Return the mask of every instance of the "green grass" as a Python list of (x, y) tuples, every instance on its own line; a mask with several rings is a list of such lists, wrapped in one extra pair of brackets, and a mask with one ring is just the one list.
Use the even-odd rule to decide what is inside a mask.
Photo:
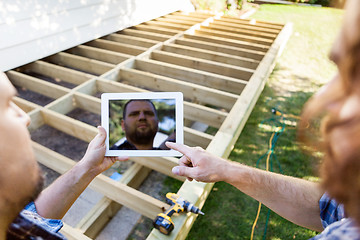
[[(282, 56), (278, 59), (276, 66), (229, 158), (234, 161), (241, 162), (255, 167), (257, 159), (267, 151), (268, 143), (271, 133), (259, 127), (262, 121), (272, 116), (270, 111), (272, 107), (276, 107), (284, 113), (288, 114), (299, 115), (303, 105), (307, 99), (334, 75), (336, 68), (327, 58), (330, 49), (339, 28), (342, 17), (342, 11), (335, 9), (326, 8), (268, 5), (263, 5), (252, 18), (262, 20), (283, 23), (291, 22), (294, 24), (293, 33), (287, 44)], [(249, 239), (252, 225), (256, 215), (258, 202), (245, 195), (229, 184), (221, 182), (216, 183), (203, 208), (206, 216), (199, 216), (192, 227), (187, 239)], [(296, 119), (291, 119), (284, 132), (279, 138), (275, 152), (285, 174), (306, 179), (317, 179), (316, 172), (317, 160), (304, 154), (300, 151), (296, 141), (296, 128), (289, 125), (296, 125)], [(295, 225), (272, 212), (270, 218), (266, 239), (308, 239), (317, 233)], [(267, 208), (263, 206), (255, 233), (254, 239), (263, 239)], [(166, 185), (171, 189), (179, 183), (169, 180)]]

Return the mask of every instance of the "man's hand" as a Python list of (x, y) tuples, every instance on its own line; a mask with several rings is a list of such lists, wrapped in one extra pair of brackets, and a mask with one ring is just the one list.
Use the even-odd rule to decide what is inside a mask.
[(95, 176), (110, 168), (116, 161), (127, 161), (129, 157), (105, 157), (106, 145), (105, 146), (106, 133), (105, 129), (103, 127), (99, 126), (98, 128), (99, 132), (89, 144), (86, 152), (82, 160), (81, 159), (81, 164), (83, 164), (83, 166), (87, 167), (89, 172), (93, 174)]
[(171, 148), (184, 154), (179, 160), (179, 166), (173, 167), (172, 172), (176, 175), (183, 176), (187, 177), (189, 181), (195, 180), (205, 182), (211, 182), (224, 181), (226, 173), (226, 167), (229, 165), (227, 160), (212, 155), (200, 147), (196, 147), (192, 148), (185, 145), (170, 142), (166, 142), (167, 147)]

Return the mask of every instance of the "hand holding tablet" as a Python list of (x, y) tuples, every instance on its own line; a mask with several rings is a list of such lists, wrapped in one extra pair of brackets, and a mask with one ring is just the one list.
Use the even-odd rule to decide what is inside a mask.
[(158, 92), (154, 93), (104, 93), (101, 97), (101, 122), (107, 133), (106, 146), (106, 156), (181, 156), (182, 154), (174, 150), (167, 148), (164, 143), (167, 141), (183, 143), (183, 95), (179, 92)]

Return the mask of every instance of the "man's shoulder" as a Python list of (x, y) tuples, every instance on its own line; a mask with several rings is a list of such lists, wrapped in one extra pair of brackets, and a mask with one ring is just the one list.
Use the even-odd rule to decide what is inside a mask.
[(109, 149), (112, 150), (137, 150), (135, 146), (128, 141), (126, 139), (124, 142), (117, 146), (118, 145), (114, 145)]
[(345, 218), (341, 220), (333, 223), (329, 225), (325, 228), (323, 232), (311, 239), (314, 240), (360, 240), (360, 230), (356, 223), (353, 219), (349, 218)]

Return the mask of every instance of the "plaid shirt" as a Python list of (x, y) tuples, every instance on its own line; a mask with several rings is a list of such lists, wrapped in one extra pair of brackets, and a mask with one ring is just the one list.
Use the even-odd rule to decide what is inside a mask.
[(53, 219), (48, 219), (44, 218), (37, 214), (36, 208), (34, 203), (32, 202), (23, 209), (15, 220), (10, 225), (7, 231), (7, 239), (10, 240), (16, 239), (39, 240), (63, 240), (67, 238), (57, 232), (62, 228), (63, 224), (61, 220)]
[(321, 222), (324, 228), (324, 231), (318, 235), (312, 238), (312, 240), (360, 240), (360, 232), (354, 220), (346, 217), (343, 204), (338, 204), (335, 200), (330, 198), (327, 194), (324, 194), (319, 201)]

